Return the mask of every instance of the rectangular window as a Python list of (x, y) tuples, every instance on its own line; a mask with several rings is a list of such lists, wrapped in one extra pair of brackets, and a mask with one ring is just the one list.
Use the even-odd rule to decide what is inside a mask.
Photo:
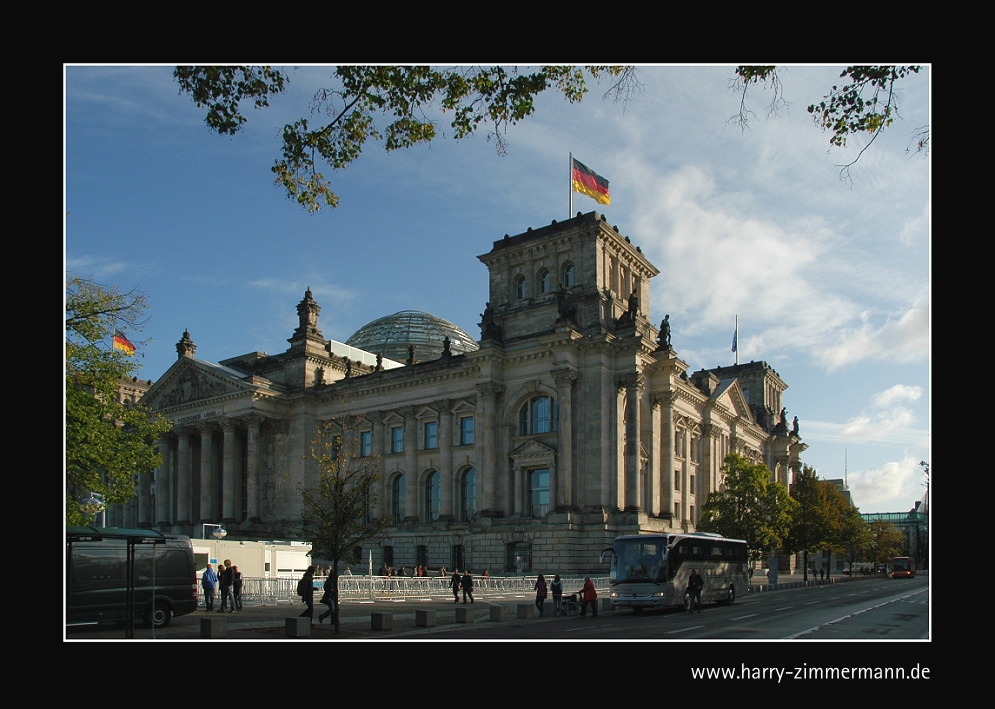
[(689, 491), (688, 489), (689, 494), (694, 494), (695, 490), (695, 475), (691, 474), (689, 477)]
[(680, 490), (680, 471), (675, 470), (674, 481), (674, 489), (678, 491)]
[(403, 427), (393, 427), (391, 430), (391, 453), (403, 453)]
[(690, 505), (689, 508), (689, 516), (690, 520), (692, 523), (696, 523), (695, 514), (695, 509), (694, 505)]
[(426, 422), (424, 425), (424, 448), (427, 450), (438, 448), (437, 433), (437, 422)]
[(530, 516), (535, 517), (542, 517), (549, 511), (550, 497), (550, 473), (549, 469), (541, 469), (529, 471), (529, 494)]
[(474, 442), (474, 419), (471, 415), (470, 417), (465, 417), (460, 419), (460, 445), (472, 445)]
[(360, 457), (369, 457), (372, 452), (372, 432), (368, 431), (360, 432)]

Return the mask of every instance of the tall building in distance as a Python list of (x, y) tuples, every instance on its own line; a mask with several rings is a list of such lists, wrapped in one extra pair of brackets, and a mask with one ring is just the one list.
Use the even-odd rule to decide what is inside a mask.
[(477, 343), (452, 323), (410, 310), (370, 322), (345, 344), (326, 340), (318, 327), (320, 307), (308, 290), (297, 306), (299, 324), (283, 354), (247, 353), (214, 363), (195, 357), (196, 347), (188, 332), (177, 345), (178, 359), (147, 392), (142, 401), (174, 422), (174, 430), (159, 442), (164, 463), (153, 478), (140, 480), (138, 499), (117, 514), (120, 523), (196, 534), (203, 523), (223, 523), (232, 539), (286, 538), (300, 528), (301, 506), (298, 489), (318, 474), (314, 463), (304, 457), (321, 421), (348, 421), (358, 455), (375, 457), (383, 475), (379, 497), (395, 521), (386, 538), (370, 546), (376, 564), (469, 567), (476, 571), (577, 573), (602, 570), (598, 555), (618, 534), (694, 530), (707, 495), (720, 487), (722, 459), (733, 451), (766, 464), (780, 481), (789, 485), (806, 446), (785, 418), (782, 396), (788, 385), (763, 361), (689, 373), (672, 342), (667, 317), (657, 327), (647, 314), (651, 281), (659, 272), (633, 243), (595, 211), (497, 240), (480, 259), (489, 272), (489, 301), (484, 305)]

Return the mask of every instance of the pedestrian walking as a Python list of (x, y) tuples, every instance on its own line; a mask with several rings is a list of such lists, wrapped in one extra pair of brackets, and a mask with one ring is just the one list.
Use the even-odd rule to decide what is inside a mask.
[(543, 610), (544, 602), (547, 596), (547, 585), (543, 575), (539, 574), (533, 589), (536, 591), (536, 598), (535, 605), (538, 610), (540, 619), (543, 616)]
[(453, 592), (454, 596), (454, 603), (458, 603), (459, 599), (459, 594), (461, 583), (461, 577), (458, 567), (454, 572), (450, 580), (450, 586)]
[(460, 585), (463, 593), (463, 604), (467, 603), (467, 598), (468, 596), (472, 605), (474, 601), (473, 594), (473, 588), (474, 586), (472, 577), (468, 569), (465, 569), (460, 581)]
[(313, 624), (313, 611), (314, 613), (313, 600), (314, 591), (313, 582), (313, 578), (316, 568), (314, 565), (308, 567), (304, 575), (298, 583), (297, 592), (301, 597), (307, 608), (297, 617), (307, 617)]
[[(334, 611), (334, 601), (332, 595), (332, 581), (330, 576), (326, 578), (323, 588), (323, 593), (319, 603), (328, 605), (328, 610), (319, 615), (319, 624), (321, 624), (326, 617), (331, 618)], [(334, 623), (334, 618), (332, 618), (329, 623)]]

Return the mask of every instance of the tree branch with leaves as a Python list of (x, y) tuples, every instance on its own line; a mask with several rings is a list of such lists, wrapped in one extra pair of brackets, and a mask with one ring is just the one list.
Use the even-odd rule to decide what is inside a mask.
[(140, 475), (150, 475), (161, 462), (156, 440), (171, 427), (171, 422), (143, 407), (119, 400), (120, 386), (138, 370), (133, 356), (114, 349), (110, 341), (116, 330), (140, 331), (147, 322), (145, 295), (137, 290), (124, 292), (82, 277), (70, 277), (66, 283), (65, 365), (66, 447), (65, 484), (66, 524), (90, 524), (93, 511), (80, 501), (94, 493), (103, 497), (104, 505), (127, 502), (135, 496), (135, 487)]
[[(521, 70), (517, 67), (341, 66), (332, 68), (333, 87), (318, 89), (310, 104), (311, 119), (303, 118), (284, 126), (282, 133), (282, 156), (271, 168), (288, 197), (312, 213), (324, 206), (335, 208), (340, 201), (320, 167), (323, 163), (334, 170), (344, 169), (359, 157), (368, 140), (382, 140), (387, 152), (433, 141), (438, 136), (438, 126), (428, 113), (436, 108), (449, 116), (452, 136), (457, 140), (470, 136), (483, 126), (489, 126), (487, 137), (494, 140), (499, 155), (507, 151), (507, 129), (535, 112), (535, 97), (550, 89), (556, 90), (570, 103), (578, 103), (588, 91), (588, 78), (597, 81), (606, 78), (613, 81), (605, 96), (623, 104), (642, 89), (631, 66), (544, 66)], [(284, 91), (290, 77), (282, 70), (266, 66), (177, 66), (173, 74), (182, 92), (190, 95), (198, 107), (207, 109), (206, 122), (210, 129), (223, 135), (235, 135), (247, 120), (241, 109), (243, 102), (250, 101), (258, 109), (269, 105), (270, 98)]]
[(362, 456), (359, 440), (354, 436), (359, 419), (336, 419), (320, 423), (305, 459), (317, 464), (317, 476), (300, 487), (303, 535), (312, 542), (312, 557), (331, 562), (332, 571), (326, 583), (330, 584), (332, 620), (336, 633), (340, 630), (338, 583), (338, 568), (341, 561), (359, 561), (353, 558), (354, 549), (381, 537), (392, 523), (392, 517), (381, 510), (381, 502), (377, 489), (382, 478), (379, 456)]

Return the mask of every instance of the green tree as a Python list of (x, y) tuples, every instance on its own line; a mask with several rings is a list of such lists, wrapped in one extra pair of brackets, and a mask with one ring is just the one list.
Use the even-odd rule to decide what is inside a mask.
[(842, 514), (839, 527), (839, 545), (845, 560), (849, 565), (853, 576), (855, 563), (865, 560), (869, 552), (872, 542), (870, 527), (860, 514), (859, 509), (848, 504)]
[[(311, 102), (310, 113), (317, 121), (302, 118), (283, 127), (283, 155), (271, 169), (289, 197), (313, 213), (325, 205), (334, 208), (340, 200), (319, 168), (321, 162), (335, 170), (343, 169), (359, 157), (367, 140), (383, 140), (387, 152), (431, 141), (439, 134), (437, 124), (425, 113), (435, 107), (452, 117), (450, 125), (454, 139), (466, 138), (483, 126), (489, 126), (488, 139), (494, 139), (499, 153), (505, 153), (507, 128), (534, 113), (536, 96), (553, 87), (570, 103), (579, 102), (588, 91), (587, 80), (609, 78), (613, 82), (607, 94), (623, 102), (640, 88), (631, 66), (544, 66), (523, 72), (514, 67), (341, 66), (332, 68), (332, 87), (318, 90)], [(252, 101), (257, 109), (267, 106), (271, 97), (284, 91), (289, 79), (284, 71), (266, 66), (178, 66), (173, 73), (182, 93), (189, 93), (198, 107), (207, 109), (206, 122), (210, 129), (227, 136), (238, 132), (247, 119), (241, 112), (242, 101)], [(377, 118), (387, 122), (383, 129), (377, 126)]]
[(790, 487), (790, 495), (798, 504), (792, 516), (791, 528), (785, 540), (785, 548), (788, 553), (803, 553), (803, 578), (807, 582), (808, 554), (819, 549), (822, 543), (831, 536), (833, 531), (832, 508), (829, 503), (830, 487), (834, 492), (836, 487), (819, 479), (815, 469), (805, 465)]
[(359, 442), (351, 435), (355, 430), (356, 421), (342, 419), (320, 423), (306, 459), (316, 462), (319, 471), (315, 480), (301, 487), (303, 535), (312, 541), (312, 557), (330, 561), (333, 570), (328, 580), (332, 601), (332, 620), (336, 633), (340, 632), (338, 581), (338, 568), (341, 561), (360, 561), (353, 558), (354, 550), (366, 542), (379, 538), (393, 521), (387, 513), (376, 514), (381, 502), (376, 490), (381, 479), (379, 456), (361, 456)]
[(876, 563), (886, 563), (900, 554), (905, 544), (905, 536), (899, 528), (892, 524), (883, 520), (876, 520), (870, 524), (870, 534), (871, 538), (870, 555), (871, 560)]
[(764, 464), (754, 462), (737, 454), (729, 454), (722, 465), (723, 486), (721, 491), (711, 493), (703, 508), (700, 528), (704, 531), (716, 532), (728, 537), (746, 540), (751, 560), (756, 561), (761, 559), (765, 551), (781, 545), (790, 530), (792, 515), (797, 504), (791, 497), (783, 484), (771, 480), (773, 474)]
[[(850, 163), (839, 166), (841, 179), (849, 178), (849, 170), (886, 127), (891, 126), (899, 115), (896, 83), (920, 72), (923, 66), (862, 65), (846, 67), (839, 76), (846, 81), (832, 87), (822, 100), (807, 107), (817, 126), (830, 133), (830, 145), (845, 148), (849, 137), (861, 134), (871, 137)], [(785, 99), (776, 66), (770, 65), (737, 66), (734, 79), (730, 80), (730, 87), (741, 92), (740, 111), (729, 120), (745, 130), (754, 114), (747, 106), (747, 92), (752, 85), (773, 91), (773, 98), (767, 109), (768, 117), (777, 115), (779, 111), (789, 105)], [(928, 154), (929, 142), (929, 125), (915, 128), (909, 148), (915, 145), (915, 151)]]
[(130, 379), (137, 368), (133, 356), (114, 349), (110, 341), (116, 330), (140, 331), (145, 323), (146, 298), (144, 294), (134, 291), (124, 293), (86, 278), (69, 277), (66, 287), (66, 368), (65, 391), (66, 419), (66, 524), (90, 524), (95, 509), (80, 501), (94, 493), (103, 497), (104, 505), (126, 502), (134, 497), (136, 483), (140, 475), (149, 475), (160, 462), (156, 441), (172, 424), (142, 406), (131, 407), (119, 401), (119, 386), (123, 380)]

